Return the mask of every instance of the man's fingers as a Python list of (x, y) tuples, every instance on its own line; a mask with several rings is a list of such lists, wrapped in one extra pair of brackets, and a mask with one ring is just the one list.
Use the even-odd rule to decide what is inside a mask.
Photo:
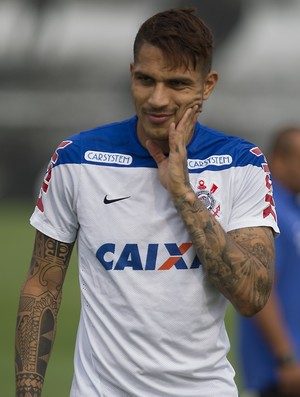
[[(194, 126), (197, 117), (197, 113), (199, 109), (199, 105), (195, 105), (192, 107), (187, 109), (182, 118), (176, 126), (174, 122), (170, 123), (169, 132), (169, 148), (171, 153), (175, 152), (179, 153), (183, 150), (185, 150), (187, 136), (188, 136)], [(167, 158), (157, 143), (151, 140), (147, 140), (145, 144), (149, 152), (156, 162), (158, 164)]]
[(197, 120), (199, 105), (195, 105), (192, 107), (187, 109), (183, 116), (175, 127), (175, 123), (171, 123), (169, 130), (169, 136), (170, 150), (177, 150), (182, 146), (186, 147), (186, 142), (191, 132), (194, 127), (194, 125)]
[(176, 127), (176, 130), (185, 134), (186, 135), (190, 133), (197, 119), (198, 113), (197, 115), (198, 108), (199, 110), (199, 105), (195, 105), (192, 107), (187, 109), (181, 120), (179, 122)]
[(188, 128), (190, 123), (191, 125), (191, 120), (193, 112), (193, 108), (188, 108), (181, 119), (177, 125), (177, 130), (183, 130), (183, 131)]
[(153, 157), (157, 164), (161, 163), (166, 157), (160, 147), (154, 142), (150, 140), (147, 140), (145, 144), (146, 144), (146, 147), (151, 155)]

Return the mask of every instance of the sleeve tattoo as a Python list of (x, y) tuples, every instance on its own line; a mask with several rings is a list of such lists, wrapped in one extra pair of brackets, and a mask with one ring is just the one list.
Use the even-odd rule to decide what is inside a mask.
[(247, 316), (252, 316), (264, 306), (270, 294), (274, 275), (274, 242), (272, 230), (268, 227), (262, 227), (244, 228), (226, 233), (222, 227), (209, 212), (200, 200), (195, 197), (194, 193), (189, 192), (175, 199), (175, 204), (186, 226), (198, 256), (206, 271), (210, 282), (229, 299), (240, 313)]
[(40, 397), (48, 362), (55, 336), (56, 326), (56, 320), (61, 300), (63, 283), (72, 251), (73, 244), (63, 243), (46, 236), (37, 231), (31, 264), (26, 281), (21, 291), (18, 312), (16, 330), (16, 352), (15, 356), (16, 378), (16, 397)]

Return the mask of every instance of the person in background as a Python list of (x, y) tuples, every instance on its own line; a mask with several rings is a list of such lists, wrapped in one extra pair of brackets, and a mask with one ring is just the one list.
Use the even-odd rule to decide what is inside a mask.
[(281, 234), (275, 241), (276, 257), (275, 264), (275, 284), (269, 300), (264, 309), (251, 319), (240, 318), (240, 354), (244, 377), (245, 387), (260, 397), (300, 397), (300, 126), (280, 130), (276, 135), (269, 154), (269, 164), (273, 178), (274, 192), (278, 217), (278, 222)]
[(79, 273), (82, 305), (75, 350), (74, 369), (71, 397), (238, 397), (233, 368), (227, 359), (229, 343), (224, 324), (224, 316), (229, 299), (242, 315), (251, 316), (263, 308), (270, 294), (274, 270), (274, 234), (278, 232), (269, 171), (260, 150), (249, 142), (202, 126), (197, 120), (205, 100), (209, 98), (217, 82), (218, 74), (212, 68), (212, 33), (193, 10), (175, 9), (156, 14), (143, 23), (135, 38), (131, 74), (131, 90), (137, 114), (127, 120), (99, 127), (69, 137), (58, 146), (50, 161), (31, 222), (37, 230), (31, 266), (21, 292), (16, 335), (16, 389), (18, 397), (40, 396), (54, 339), (64, 280), (75, 239), (78, 244)]

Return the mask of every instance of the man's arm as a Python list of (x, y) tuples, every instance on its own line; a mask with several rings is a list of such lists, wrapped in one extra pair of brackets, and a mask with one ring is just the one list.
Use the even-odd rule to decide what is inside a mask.
[(198, 256), (205, 269), (212, 284), (231, 301), (234, 306), (242, 315), (251, 316), (258, 312), (267, 302), (273, 282), (274, 272), (273, 266), (274, 260), (274, 247), (272, 230), (267, 227), (244, 228), (226, 233), (221, 226), (198, 198), (193, 191), (189, 190), (186, 194), (173, 197), (176, 206), (186, 226)]
[(186, 150), (186, 137), (189, 131), (194, 128), (197, 112), (197, 106), (188, 109), (178, 124), (171, 123), (169, 130), (169, 145), (170, 149), (169, 156), (165, 156), (158, 143), (150, 140), (146, 142), (147, 149), (155, 160), (158, 166), (160, 180), (162, 184), (170, 193), (174, 203), (185, 224), (198, 256), (202, 263), (212, 284), (230, 300), (240, 314), (247, 316), (251, 316), (257, 313), (266, 303), (272, 288), (274, 273), (274, 247), (273, 234), (271, 228), (265, 227), (246, 228), (226, 233), (222, 227), (195, 194), (190, 185), (187, 167)]
[(37, 397), (41, 396), (45, 373), (53, 344), (55, 336), (57, 316), (61, 301), (62, 293), (62, 287), (74, 244), (63, 243), (49, 237), (37, 231), (30, 269), (20, 293), (19, 306), (16, 329), (16, 353), (15, 357), (16, 379), (16, 397), (32, 396)]
[(280, 303), (274, 290), (273, 291), (267, 303), (260, 313), (255, 317), (255, 321), (262, 334), (265, 338), (266, 342), (270, 347), (274, 355), (277, 359), (277, 374), (279, 387), (288, 395), (299, 395), (300, 391), (300, 362), (296, 359), (295, 348), (292, 339), (286, 326)]

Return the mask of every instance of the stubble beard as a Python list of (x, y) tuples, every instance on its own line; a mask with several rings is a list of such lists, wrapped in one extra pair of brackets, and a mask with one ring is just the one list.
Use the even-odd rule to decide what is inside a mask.
[(163, 143), (164, 142), (168, 143), (169, 141), (169, 125), (163, 126), (157, 126), (146, 123), (141, 122), (138, 129), (138, 135), (141, 141), (151, 140)]

